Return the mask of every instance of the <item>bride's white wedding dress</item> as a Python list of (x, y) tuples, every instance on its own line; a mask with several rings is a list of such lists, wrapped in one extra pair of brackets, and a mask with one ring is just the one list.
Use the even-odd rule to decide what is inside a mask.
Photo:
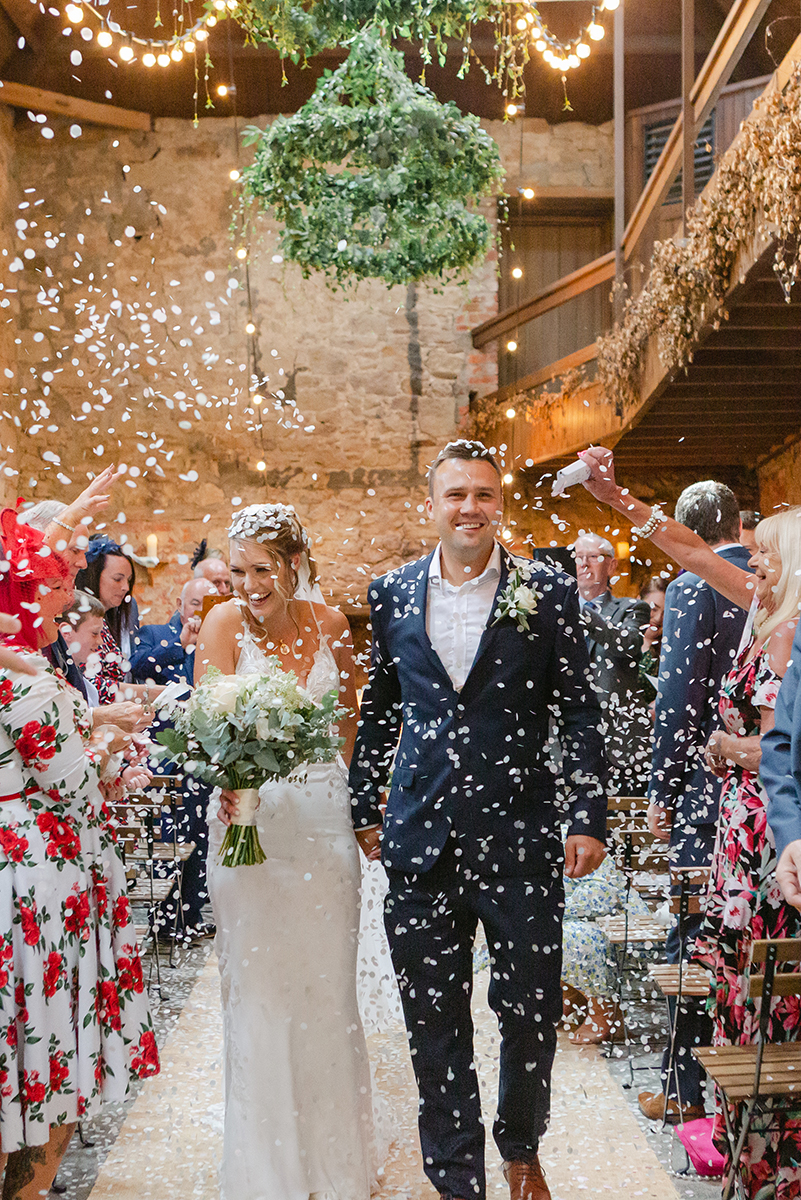
[[(369, 1200), (377, 1169), (370, 1073), (365, 1038), (356, 1000), (360, 872), (359, 853), (353, 833), (346, 773), (342, 762), (307, 766), (300, 780), (284, 780), (263, 786), (256, 824), (267, 861), (257, 866), (220, 867), (218, 853), (225, 829), (210, 807), (209, 889), (215, 915), (222, 990), (225, 1110), (221, 1197), (228, 1200)], [(337, 665), (326, 638), (322, 636), (305, 686), (317, 700), (340, 683)], [(246, 632), (237, 666), (237, 674), (263, 671), (266, 657)]]

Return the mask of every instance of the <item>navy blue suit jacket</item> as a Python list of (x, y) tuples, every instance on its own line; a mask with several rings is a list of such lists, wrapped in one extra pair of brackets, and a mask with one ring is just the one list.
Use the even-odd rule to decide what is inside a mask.
[(194, 653), (187, 653), (180, 642), (182, 625), (180, 615), (176, 612), (167, 624), (142, 626), (137, 631), (132, 649), (130, 670), (133, 683), (143, 683), (151, 680), (158, 684), (167, 684), (177, 680), (193, 683)]
[[(479, 873), (513, 877), (550, 873), (563, 858), (560, 824), (567, 820), (571, 832), (606, 840), (606, 764), (599, 727), (601, 711), (592, 688), (575, 581), (549, 566), (520, 559), (534, 571), (531, 581), (540, 595), (535, 613), (529, 616), (530, 636), (509, 615), (495, 625), (497, 599), (508, 583), (511, 557), (502, 549), (501, 576), (493, 607), (464, 687), (457, 693), (425, 630), (430, 555), (377, 579), (369, 588), (373, 633), (372, 662), (350, 775), (356, 829), (381, 822), (379, 803), (398, 746), (384, 822), (383, 856), (386, 866), (409, 873), (422, 873), (432, 868), (453, 829), (462, 860)], [(573, 798), (569, 811), (557, 801), (548, 752), (549, 716), (559, 714), (564, 776)]]
[[(730, 669), (741, 638), (747, 614), (696, 575), (688, 572), (681, 575), (667, 587), (660, 660), (649, 800), (673, 813), (673, 838), (688, 828), (716, 823), (719, 810), (721, 781), (705, 768), (703, 751), (711, 733), (723, 726), (717, 709), (722, 680)], [(721, 557), (745, 569), (750, 553), (746, 547), (732, 546), (719, 551)]]
[(775, 836), (777, 855), (780, 857), (787, 845), (801, 837), (801, 687), (801, 621), (795, 635), (789, 664), (781, 685), (776, 706), (774, 728), (761, 738), (762, 754), (760, 776), (769, 797), (767, 820)]

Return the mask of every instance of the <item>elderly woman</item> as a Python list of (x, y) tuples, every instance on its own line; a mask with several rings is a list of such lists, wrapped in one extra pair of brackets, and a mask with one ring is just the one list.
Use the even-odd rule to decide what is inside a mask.
[[(772, 728), (776, 696), (788, 662), (801, 602), (801, 508), (790, 509), (760, 522), (754, 531), (757, 548), (749, 562), (753, 576), (715, 553), (693, 531), (667, 518), (658, 505), (648, 506), (616, 485), (611, 451), (593, 447), (581, 456), (593, 472), (585, 486), (595, 497), (638, 524), (637, 536), (647, 537), (683, 567), (698, 574), (734, 603), (752, 610), (738, 655), (723, 685), (719, 707), (726, 730), (713, 733), (707, 748), (707, 762), (723, 780), (720, 814), (704, 923), (696, 945), (696, 956), (713, 972), (714, 1044), (748, 1044), (756, 1040), (759, 1006), (747, 998), (746, 976), (752, 940), (800, 936), (801, 914), (783, 901), (777, 882), (775, 846), (766, 820), (767, 798), (759, 779), (760, 735)], [(789, 1119), (776, 1129), (768, 1116), (754, 1123), (741, 1162), (748, 1197), (754, 1197), (767, 1182), (774, 1181), (778, 1200), (798, 1197), (801, 1180), (801, 1120)], [(798, 1032), (798, 1007), (795, 997), (778, 997), (772, 1003), (768, 1039), (773, 1042), (795, 1040)], [(727, 1153), (722, 1114), (718, 1105), (715, 1134), (722, 1153)]]
[(0, 576), (0, 610), (18, 616), (22, 628), (3, 639), (5, 648), (14, 650), (34, 675), (16, 670), (14, 664), (0, 668), (0, 760), (3, 793), (0, 797), (0, 1164), (7, 1155), (4, 1193), (18, 1200), (34, 1200), (48, 1191), (77, 1120), (94, 1115), (104, 1101), (125, 1099), (132, 1079), (156, 1073), (158, 1057), (127, 898), (123, 865), (103, 816), (99, 777), (116, 747), (105, 734), (93, 735), (84, 701), (37, 651), (54, 640), (68, 577), (68, 565), (43, 544), (42, 533), (18, 524), (14, 513), (7, 509), (0, 519), (0, 535), (7, 566)]

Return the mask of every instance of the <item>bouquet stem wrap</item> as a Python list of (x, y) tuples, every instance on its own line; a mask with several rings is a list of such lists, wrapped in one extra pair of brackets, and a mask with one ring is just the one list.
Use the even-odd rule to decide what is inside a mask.
[(264, 862), (266, 857), (261, 846), (255, 822), (255, 816), (259, 803), (259, 788), (240, 788), (234, 790), (239, 811), (238, 816), (232, 817), (220, 849), (221, 864), (228, 867), (235, 867), (243, 865), (254, 865)]

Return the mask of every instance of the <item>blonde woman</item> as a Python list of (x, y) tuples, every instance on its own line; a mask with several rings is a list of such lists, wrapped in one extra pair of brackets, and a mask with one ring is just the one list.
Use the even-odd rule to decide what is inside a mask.
[[(788, 661), (801, 603), (801, 508), (793, 508), (759, 522), (755, 530), (756, 548), (749, 562), (753, 576), (718, 556), (690, 530), (665, 517), (657, 505), (650, 508), (616, 486), (611, 453), (595, 447), (581, 455), (594, 474), (585, 486), (597, 497), (640, 525), (640, 535), (649, 537), (675, 561), (696, 573), (738, 605), (751, 609), (740, 649), (722, 687), (719, 705), (725, 729), (714, 733), (706, 748), (707, 765), (724, 781), (704, 924), (696, 941), (695, 957), (713, 972), (714, 1044), (752, 1044), (756, 1036), (760, 1009), (747, 998), (746, 974), (753, 939), (795, 937), (801, 935), (801, 914), (783, 900), (777, 881), (775, 844), (766, 819), (767, 797), (758, 776), (761, 757), (760, 736), (773, 727), (776, 698)], [(798, 1195), (801, 1172), (801, 1120), (787, 1120), (778, 1130), (768, 1114), (763, 1127), (755, 1123), (741, 1160), (747, 1196), (754, 1198), (768, 1181), (775, 1181), (775, 1195), (782, 1200)], [(771, 1043), (796, 1040), (799, 1024), (797, 997), (774, 999), (768, 1036)], [(728, 1153), (719, 1098), (714, 1134), (721, 1152)]]

